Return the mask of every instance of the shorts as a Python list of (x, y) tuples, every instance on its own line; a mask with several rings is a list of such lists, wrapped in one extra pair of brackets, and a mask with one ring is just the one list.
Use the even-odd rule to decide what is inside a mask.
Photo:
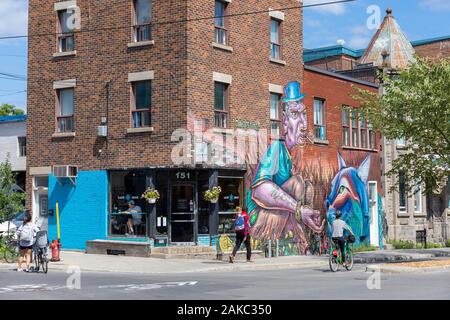
[(34, 247), (32, 246), (19, 246), (20, 250), (26, 250), (31, 249)]

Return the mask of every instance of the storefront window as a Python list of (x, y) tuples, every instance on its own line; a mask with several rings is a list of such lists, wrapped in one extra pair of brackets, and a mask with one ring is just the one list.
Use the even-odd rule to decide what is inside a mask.
[(219, 224), (218, 233), (234, 233), (234, 221), (237, 207), (242, 207), (243, 199), (243, 179), (239, 177), (219, 177), (219, 185), (222, 190), (222, 192), (219, 198)]
[(138, 237), (142, 237), (147, 235), (147, 218), (146, 209), (147, 205), (141, 197), (146, 188), (146, 175), (135, 171), (122, 171), (118, 172), (110, 172), (111, 197), (110, 226), (110, 236)]

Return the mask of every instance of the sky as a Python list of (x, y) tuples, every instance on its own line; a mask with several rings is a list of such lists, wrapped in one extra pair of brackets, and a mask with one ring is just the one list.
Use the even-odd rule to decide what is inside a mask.
[[(357, 0), (353, 2), (306, 8), (304, 10), (303, 24), (304, 30), (303, 38), (304, 48), (314, 48), (332, 45), (339, 43), (354, 49), (365, 48), (376, 30), (371, 26), (367, 27), (367, 20), (373, 21), (370, 15), (374, 12), (367, 13), (368, 9), (379, 8), (381, 19), (385, 16), (386, 7), (392, 7), (394, 16), (410, 41), (450, 35), (450, 0)], [(0, 0), (0, 37), (27, 34), (28, 0)], [(6, 73), (25, 76), (27, 72), (27, 39), (0, 40), (0, 73)], [(9, 103), (26, 110), (26, 81), (9, 80), (3, 79), (0, 74), (0, 104)], [(328, 2), (337, 0), (304, 0), (304, 5)], [(295, 5), (298, 0), (292, 0)]]

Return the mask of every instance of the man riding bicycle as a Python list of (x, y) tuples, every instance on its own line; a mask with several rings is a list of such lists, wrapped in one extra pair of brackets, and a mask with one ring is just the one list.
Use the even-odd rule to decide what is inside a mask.
[(344, 268), (346, 266), (345, 255), (344, 249), (345, 245), (344, 230), (346, 230), (354, 237), (353, 231), (351, 229), (347, 224), (346, 222), (341, 219), (342, 215), (341, 211), (337, 211), (336, 214), (336, 219), (333, 221), (332, 226), (332, 241), (337, 242), (340, 248), (342, 260), (343, 260), (343, 264)]

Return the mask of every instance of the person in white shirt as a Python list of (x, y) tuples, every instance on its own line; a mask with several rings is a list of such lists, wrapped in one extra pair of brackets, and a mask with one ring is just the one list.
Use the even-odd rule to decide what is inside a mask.
[(127, 224), (128, 228), (128, 230), (130, 235), (135, 235), (135, 227), (141, 224), (142, 220), (142, 210), (140, 206), (135, 205), (135, 204), (134, 200), (132, 200), (128, 202), (129, 209), (126, 211), (132, 215), (128, 218)]
[(18, 229), (16, 233), (18, 237), (19, 242), (19, 246), (20, 252), (18, 260), (18, 267), (17, 271), (23, 271), (22, 266), (24, 256), (26, 260), (26, 272), (30, 272), (30, 267), (31, 257), (33, 245), (35, 241), (35, 236), (39, 229), (32, 221), (32, 217), (29, 211), (26, 211), (23, 223)]
[(336, 219), (333, 221), (332, 226), (332, 239), (334, 242), (338, 242), (339, 245), (344, 266), (346, 265), (345, 258), (344, 247), (345, 245), (344, 230), (347, 230), (350, 234), (354, 236), (353, 232), (346, 222), (341, 219), (342, 213), (339, 211), (337, 211), (335, 217), (336, 215)]

